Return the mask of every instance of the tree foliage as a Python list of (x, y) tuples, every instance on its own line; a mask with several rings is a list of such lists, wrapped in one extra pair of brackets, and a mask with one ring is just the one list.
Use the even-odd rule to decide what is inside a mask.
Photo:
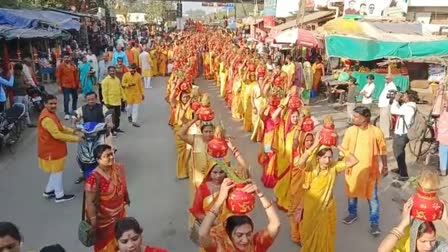
[(132, 5), (128, 6), (127, 6), (126, 10), (128, 13), (135, 12), (141, 12), (146, 13), (146, 20), (151, 21), (155, 19), (156, 18), (163, 18), (167, 10), (171, 10), (175, 8), (175, 4), (174, 1), (165, 1), (145, 0), (147, 1), (137, 0), (139, 1), (135, 1)]
[(186, 15), (187, 14), (189, 18), (198, 19), (200, 19), (206, 16), (207, 16), (207, 12), (205, 10), (201, 9), (191, 9), (187, 11), (186, 10)]

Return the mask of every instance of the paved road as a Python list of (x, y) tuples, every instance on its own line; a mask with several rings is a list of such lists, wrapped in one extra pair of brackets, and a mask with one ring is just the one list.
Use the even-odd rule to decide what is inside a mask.
[[(131, 128), (124, 116), (122, 129), (127, 133), (118, 136), (116, 140), (119, 150), (118, 159), (126, 164), (130, 195), (132, 203), (128, 214), (137, 218), (144, 227), (145, 240), (152, 244), (167, 248), (171, 251), (188, 252), (197, 250), (189, 240), (186, 229), (188, 204), (187, 181), (176, 181), (175, 176), (175, 145), (171, 129), (167, 126), (168, 114), (168, 107), (164, 100), (166, 78), (156, 78), (153, 82), (154, 89), (146, 90), (146, 99), (141, 109), (142, 128)], [(47, 244), (60, 243), (70, 252), (90, 251), (82, 246), (77, 239), (77, 228), (81, 213), (81, 186), (72, 183), (80, 175), (74, 158), (76, 145), (71, 144), (69, 148), (69, 155), (64, 176), (66, 192), (79, 195), (75, 200), (59, 204), (42, 198), (41, 194), (47, 181), (47, 176), (37, 168), (36, 151), (36, 134), (31, 130), (27, 130), (27, 134), (15, 148), (13, 154), (4, 151), (0, 156), (0, 219), (12, 221), (19, 226), (24, 236), (24, 250), (37, 249)], [(368, 206), (366, 202), (360, 202), (359, 209), (360, 220), (349, 227), (342, 224), (338, 221), (336, 251), (375, 251), (380, 240), (371, 237), (368, 232)], [(229, 133), (236, 137), (235, 142), (252, 167), (257, 181), (261, 174), (260, 169), (256, 162), (257, 145), (249, 141), (248, 135), (241, 130), (241, 123), (232, 120), (221, 99), (217, 97), (217, 88), (200, 79), (201, 89), (206, 90), (212, 95), (212, 104), (219, 120), (223, 121)], [(380, 190), (381, 210), (381, 226), (385, 233), (395, 224), (398, 216), (398, 206), (391, 201), (393, 193), (389, 187), (381, 186)], [(288, 232), (289, 228), (285, 214), (281, 212), (282, 224), (281, 233), (271, 251), (298, 251), (298, 247), (289, 241)], [(337, 121), (338, 130), (344, 131), (344, 114), (324, 105), (313, 106), (314, 113), (322, 120), (325, 114), (332, 113)], [(337, 200), (338, 220), (343, 218), (345, 214), (346, 201), (343, 190), (343, 178), (339, 177), (335, 190), (335, 196)], [(264, 213), (259, 205), (252, 215), (258, 229), (267, 223)], [(271, 190), (265, 189), (266, 194), (272, 196)]]

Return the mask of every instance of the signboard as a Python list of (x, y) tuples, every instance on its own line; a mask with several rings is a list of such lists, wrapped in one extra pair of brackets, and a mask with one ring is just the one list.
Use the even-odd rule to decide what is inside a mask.
[(144, 13), (129, 13), (127, 16), (127, 21), (131, 23), (145, 23), (147, 22), (145, 18), (146, 14)]
[(277, 0), (276, 7), (276, 12), (275, 16), (278, 17), (288, 17), (296, 15), (297, 11), (298, 11), (299, 7), (300, 0)]
[(444, 0), (408, 0), (408, 6), (413, 7), (448, 7), (448, 1)]
[(206, 2), (202, 2), (202, 7), (219, 7), (234, 8), (235, 6), (235, 4), (233, 3), (220, 3)]
[(277, 3), (277, 0), (264, 0), (264, 5), (263, 16), (264, 26), (267, 27), (274, 27), (275, 25), (275, 19)]
[(274, 16), (274, 18), (276, 14), (277, 0), (264, 0), (264, 6), (263, 15), (266, 16)]
[(344, 0), (344, 15), (358, 15), (365, 16), (378, 17), (385, 16), (402, 17), (406, 16), (407, 11), (408, 7), (408, 0)]

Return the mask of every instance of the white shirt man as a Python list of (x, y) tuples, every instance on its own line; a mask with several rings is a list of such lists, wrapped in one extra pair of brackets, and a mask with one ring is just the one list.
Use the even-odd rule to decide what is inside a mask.
[(366, 78), (368, 78), (367, 84), (364, 86), (360, 93), (362, 96), (363, 94), (362, 103), (363, 105), (367, 105), (369, 106), (372, 104), (373, 100), (373, 94), (375, 90), (374, 78), (373, 75), (370, 75)]
[(35, 83), (33, 78), (32, 75), (33, 68), (30, 66), (27, 65), (31, 63), (32, 63), (31, 59), (25, 59), (25, 63), (27, 63), (23, 65), (23, 69), (22, 72), (24, 76), (26, 83), (32, 86), (36, 86), (36, 83)]
[(89, 49), (86, 56), (88, 62), (90, 62), (90, 64), (94, 70), (98, 81), (99, 78), (99, 71), (98, 61), (96, 55), (92, 53), (93, 52)]
[(380, 128), (383, 132), (386, 139), (390, 139), (390, 100), (391, 99), (387, 98), (387, 94), (391, 91), (397, 91), (397, 87), (396, 86), (392, 80), (393, 76), (388, 74), (386, 77), (386, 81), (385, 86), (380, 95), (379, 98), (378, 106), (380, 110)]
[(151, 85), (151, 64), (150, 55), (148, 51), (150, 50), (148, 46), (147, 48), (140, 53), (139, 57), (139, 61), (141, 69), (144, 82), (144, 85), (145, 89), (152, 88)]
[(99, 61), (98, 66), (98, 81), (99, 83), (105, 78), (108, 76), (108, 67), (112, 65), (112, 62), (108, 60), (108, 56), (106, 53), (103, 55), (103, 59)]
[[(409, 178), (407, 170), (405, 151), (406, 146), (409, 141), (407, 134), (408, 132), (408, 128), (410, 128), (414, 122), (416, 110), (416, 106), (417, 96), (414, 91), (407, 91), (401, 98), (401, 94), (397, 94), (396, 97), (391, 106), (391, 113), (400, 116), (397, 121), (395, 126), (393, 144), (393, 149), (394, 155), (397, 161), (398, 166), (399, 180), (405, 181)], [(398, 101), (401, 99), (404, 103), (400, 106)]]

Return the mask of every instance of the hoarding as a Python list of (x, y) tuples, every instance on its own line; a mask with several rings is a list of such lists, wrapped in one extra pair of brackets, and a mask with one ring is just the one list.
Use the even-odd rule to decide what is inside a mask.
[(264, 0), (264, 1), (263, 19), (265, 27), (274, 27), (275, 25), (275, 19), (277, 3), (277, 0)]
[(409, 2), (408, 6), (413, 7), (448, 7), (448, 1), (446, 0), (408, 0)]
[(297, 10), (298, 12), (300, 0), (277, 0), (276, 7), (276, 17), (288, 17), (296, 15)]
[(406, 16), (408, 5), (409, 0), (344, 0), (344, 15), (356, 15), (376, 17), (385, 16)]

